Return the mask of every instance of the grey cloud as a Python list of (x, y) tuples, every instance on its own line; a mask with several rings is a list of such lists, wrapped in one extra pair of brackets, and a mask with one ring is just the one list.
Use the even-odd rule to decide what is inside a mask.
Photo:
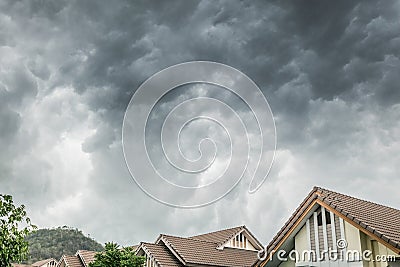
[[(0, 1), (0, 129), (2, 149), (0, 153), (0, 186), (28, 205), (34, 219), (44, 226), (55, 226), (42, 219), (50, 215), (56, 225), (68, 224), (82, 228), (101, 241), (113, 240), (128, 244), (144, 240), (152, 241), (158, 233), (192, 234), (245, 223), (266, 243), (315, 183), (352, 194), (359, 188), (360, 196), (399, 207), (395, 190), (398, 186), (399, 89), (399, 4), (394, 1), (298, 1), (294, 2), (262, 1), (248, 2), (212, 1), (123, 1), (116, 3), (105, 1)], [(152, 74), (168, 66), (189, 60), (208, 60), (226, 63), (243, 71), (258, 84), (265, 94), (275, 114), (278, 134), (278, 155), (271, 174), (259, 193), (248, 196), (244, 182), (223, 200), (211, 206), (195, 210), (178, 210), (166, 207), (147, 197), (132, 181), (122, 159), (121, 126), (125, 109), (136, 88)]]

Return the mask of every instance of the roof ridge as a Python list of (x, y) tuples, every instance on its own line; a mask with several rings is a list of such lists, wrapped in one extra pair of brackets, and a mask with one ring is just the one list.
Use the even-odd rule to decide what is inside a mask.
[(242, 229), (247, 227), (244, 225), (239, 225), (241, 226), (230, 227), (219, 230), (214, 231), (201, 234), (198, 234), (190, 237), (195, 237), (204, 235), (211, 234), (224, 231), (229, 230), (231, 230), (236, 228), (240, 228)]
[(79, 251), (77, 252), (81, 251), (94, 252), (98, 252), (96, 251), (90, 250), (80, 249), (76, 251)]
[(172, 235), (160, 234), (160, 236), (171, 237), (173, 237), (183, 239), (187, 239), (196, 241), (209, 243), (217, 245), (219, 243), (203, 240), (192, 237), (184, 237), (176, 236)]
[[(217, 245), (217, 247), (219, 247), (226, 243), (227, 241), (231, 239), (239, 233), (245, 230), (249, 231), (248, 230), (245, 225), (241, 225), (239, 226), (231, 227), (211, 232), (198, 235), (192, 236), (190, 238), (198, 240), (199, 239), (203, 240), (203, 238), (205, 238), (222, 234), (224, 235), (218, 240), (208, 241), (211, 242)], [(231, 233), (229, 233), (230, 231), (234, 231)], [(229, 234), (228, 236), (226, 232), (228, 232)], [(226, 237), (223, 240), (222, 237)], [(213, 242), (213, 241), (217, 241), (218, 242)]]
[(160, 246), (164, 246), (162, 245), (157, 243), (145, 242), (141, 242), (141, 244), (146, 245), (151, 245)]

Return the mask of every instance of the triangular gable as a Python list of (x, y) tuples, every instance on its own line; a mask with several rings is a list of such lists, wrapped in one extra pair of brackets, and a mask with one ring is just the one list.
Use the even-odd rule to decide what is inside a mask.
[(244, 227), (244, 228), (233, 236), (231, 237), (222, 244), (221, 244), (216, 248), (219, 249), (223, 249), (227, 247), (232, 248), (242, 249), (253, 250), (257, 251), (261, 249), (262, 249), (262, 245), (247, 228)]
[(46, 259), (44, 260), (38, 261), (32, 264), (33, 267), (40, 267), (44, 266), (48, 267), (53, 266), (55, 267), (57, 265), (57, 261), (55, 259), (51, 258), (50, 259)]
[(235, 227), (217, 231), (203, 234), (190, 237), (190, 238), (216, 243), (217, 245), (217, 249), (223, 249), (224, 247), (228, 247), (244, 249), (258, 250), (262, 249), (263, 246), (247, 228), (247, 227), (243, 225), (241, 226)]
[[(315, 187), (305, 199), (269, 244), (267, 247), (267, 254), (259, 255), (266, 257), (264, 261), (259, 261), (260, 266), (265, 266), (269, 259), (271, 252), (283, 249), (289, 250), (292, 245), (290, 239), (292, 239), (306, 222), (310, 215), (320, 207), (324, 208), (350, 224), (365, 234), (376, 240), (383, 245), (400, 255), (400, 230), (396, 229), (400, 227), (400, 223), (396, 224), (395, 220), (399, 220), (400, 216), (400, 211), (392, 208), (366, 201), (355, 198), (324, 189)], [(382, 234), (380, 230), (380, 224), (373, 220), (367, 220), (362, 214), (367, 212), (369, 207), (369, 214), (366, 216), (371, 216), (371, 209), (375, 213), (379, 214), (381, 220), (385, 213), (379, 212), (379, 209), (386, 212), (386, 223), (381, 223), (382, 229), (387, 228), (388, 221), (392, 232), (385, 232), (386, 235)], [(361, 209), (361, 212), (357, 212), (357, 209)], [(360, 221), (361, 216), (364, 220)]]
[(246, 227), (244, 226), (236, 226), (238, 227), (234, 227), (216, 231), (198, 235), (192, 236), (190, 238), (216, 243), (219, 247), (220, 246), (224, 244), (239, 233)]

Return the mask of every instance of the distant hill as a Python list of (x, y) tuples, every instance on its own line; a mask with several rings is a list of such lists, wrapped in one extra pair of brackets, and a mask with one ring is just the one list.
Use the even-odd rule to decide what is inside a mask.
[(64, 226), (54, 229), (40, 229), (29, 235), (26, 239), (29, 243), (30, 255), (27, 262), (29, 264), (41, 260), (49, 258), (54, 258), (58, 261), (63, 254), (74, 255), (77, 250), (103, 251), (103, 247), (93, 239), (86, 236), (79, 230)]

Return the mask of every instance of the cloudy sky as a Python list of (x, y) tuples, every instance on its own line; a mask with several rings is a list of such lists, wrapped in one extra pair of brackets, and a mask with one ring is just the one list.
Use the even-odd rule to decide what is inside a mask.
[[(38, 1), (0, 1), (0, 192), (12, 194), (17, 202), (25, 204), (34, 223), (41, 227), (70, 226), (79, 228), (100, 242), (115, 241), (125, 245), (146, 241), (154, 241), (159, 233), (187, 235), (246, 224), (262, 242), (267, 243), (310, 190), (316, 185), (399, 208), (400, 166), (400, 7), (399, 1), (227, 1)], [(246, 182), (241, 183), (223, 199), (206, 207), (194, 209), (182, 209), (166, 206), (147, 196), (133, 181), (126, 166), (122, 149), (122, 124), (125, 111), (134, 92), (149, 76), (171, 65), (194, 60), (207, 60), (227, 64), (245, 73), (260, 87), (273, 111), (278, 139), (275, 162), (265, 183), (255, 194), (248, 194)], [(180, 96), (179, 90), (168, 101)]]

